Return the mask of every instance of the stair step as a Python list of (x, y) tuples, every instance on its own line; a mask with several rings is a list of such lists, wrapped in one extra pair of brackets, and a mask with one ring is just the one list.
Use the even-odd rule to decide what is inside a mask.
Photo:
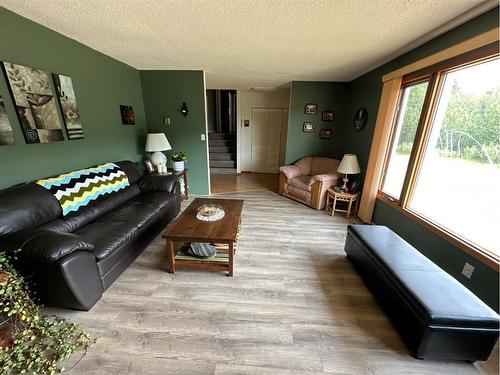
[(231, 174), (235, 174), (237, 173), (237, 169), (235, 168), (210, 168), (210, 174), (216, 175), (218, 174), (222, 174), (226, 175)]
[(209, 155), (209, 159), (212, 160), (236, 160), (236, 154), (234, 153), (220, 153), (210, 152)]
[(210, 163), (210, 167), (219, 168), (236, 168), (236, 161), (230, 160), (211, 160)]
[(209, 153), (236, 153), (236, 147), (234, 146), (211, 146), (213, 147), (209, 147)]
[(208, 139), (211, 140), (232, 140), (236, 139), (236, 134), (232, 133), (218, 133), (210, 132), (212, 133), (208, 133)]
[(235, 140), (223, 139), (225, 140), (218, 139), (212, 140), (214, 139), (209, 139), (209, 147), (220, 146), (236, 146), (236, 140)]

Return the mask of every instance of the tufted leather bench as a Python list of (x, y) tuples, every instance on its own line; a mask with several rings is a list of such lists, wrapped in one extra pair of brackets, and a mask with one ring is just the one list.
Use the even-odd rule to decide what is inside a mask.
[(473, 361), (487, 359), (496, 343), (499, 333), (499, 315), (465, 287), (388, 228), (384, 226), (372, 225), (348, 225), (345, 247), (347, 255), (354, 267), (374, 294), (378, 302), (391, 319), (410, 349), (418, 359), (428, 358)]

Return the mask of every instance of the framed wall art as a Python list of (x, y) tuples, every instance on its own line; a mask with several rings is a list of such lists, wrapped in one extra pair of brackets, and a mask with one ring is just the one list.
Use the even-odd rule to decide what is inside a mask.
[(317, 104), (311, 103), (307, 103), (305, 106), (304, 113), (307, 114), (316, 114), (317, 112)]
[(12, 128), (8, 117), (5, 108), (2, 96), (0, 94), (0, 145), (10, 145), (14, 144), (14, 137)]
[(334, 120), (334, 116), (335, 112), (333, 111), (323, 111), (322, 114), (322, 120), (325, 121), (332, 121)]
[(320, 139), (330, 139), (332, 136), (332, 129), (320, 129), (319, 136)]
[(303, 132), (308, 133), (313, 133), (315, 129), (315, 123), (313, 122), (304, 122), (303, 125)]
[(53, 73), (52, 76), (58, 99), (65, 124), (67, 135), (69, 140), (82, 139), (84, 138), (83, 127), (81, 122), (77, 104), (76, 96), (75, 94), (71, 77), (59, 74)]
[(17, 114), (19, 119), (26, 142), (30, 144), (37, 143), (46, 143), (64, 140), (62, 126), (57, 109), (57, 105), (55, 99), (55, 95), (50, 82), (50, 77), (48, 73), (42, 70), (12, 63), (4, 62), (3, 64), (9, 84)]
[(135, 125), (135, 117), (133, 109), (131, 106), (120, 105), (120, 111), (123, 125)]

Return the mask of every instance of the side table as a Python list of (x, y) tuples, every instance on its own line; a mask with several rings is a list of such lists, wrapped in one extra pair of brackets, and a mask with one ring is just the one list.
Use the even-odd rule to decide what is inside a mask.
[(181, 195), (184, 200), (188, 200), (188, 180), (187, 173), (188, 169), (184, 169), (183, 171), (176, 171), (172, 169), (168, 168), (168, 172), (177, 177), (178, 180), (181, 186)]
[[(187, 200), (188, 198), (188, 187), (187, 168), (182, 171), (174, 171), (173, 169), (169, 168), (168, 169), (167, 175), (172, 175), (176, 177), (180, 185), (181, 189), (181, 195), (182, 199)], [(161, 175), (160, 173), (156, 172), (153, 174)]]
[[(351, 213), (356, 214), (358, 209), (359, 199), (359, 193), (353, 193), (337, 192), (332, 188), (327, 189), (327, 195), (325, 207), (325, 211), (331, 210), (331, 214), (333, 217), (335, 212), (342, 212), (346, 213), (346, 218), (350, 217)], [(347, 209), (337, 208), (337, 202), (342, 202), (347, 204)], [(353, 206), (352, 208), (354, 202), (354, 209), (352, 212)]]

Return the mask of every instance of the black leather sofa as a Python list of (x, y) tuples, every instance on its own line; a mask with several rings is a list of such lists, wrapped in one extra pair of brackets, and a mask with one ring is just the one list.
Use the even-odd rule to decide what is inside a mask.
[(473, 361), (487, 359), (496, 343), (499, 333), (499, 318), (497, 313), (490, 308), (469, 290), (385, 226), (369, 225), (349, 225), (345, 246), (347, 256), (390, 318), (415, 356), (420, 359), (426, 358)]
[(89, 311), (106, 290), (156, 236), (180, 211), (180, 187), (174, 176), (146, 175), (131, 161), (123, 161), (115, 163), (126, 173), (130, 184), (127, 188), (104, 196), (76, 212), (64, 217), (59, 203), (49, 191), (31, 182), (0, 191), (0, 250), (16, 254), (16, 265), (31, 282), (42, 302), (49, 305)]

